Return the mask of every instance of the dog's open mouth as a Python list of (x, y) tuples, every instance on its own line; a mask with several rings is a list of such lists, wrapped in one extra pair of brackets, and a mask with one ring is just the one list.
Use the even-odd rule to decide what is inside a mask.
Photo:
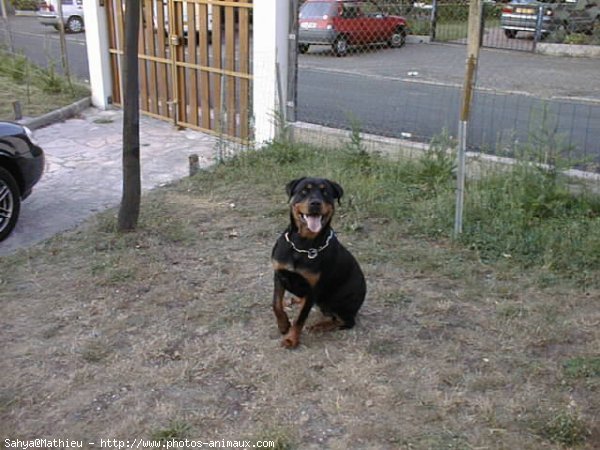
[(319, 215), (311, 214), (312, 215), (302, 214), (301, 216), (303, 220), (307, 225), (310, 231), (314, 233), (317, 233), (321, 231), (322, 227), (322, 220), (323, 216)]

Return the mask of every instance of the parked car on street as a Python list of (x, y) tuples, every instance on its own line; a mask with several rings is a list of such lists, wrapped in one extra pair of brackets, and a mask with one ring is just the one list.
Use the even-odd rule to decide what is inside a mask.
[(595, 24), (600, 24), (600, 0), (538, 0), (513, 0), (502, 8), (501, 19), (501, 26), (507, 38), (514, 39), (519, 31), (536, 32), (539, 20), (541, 37), (544, 37), (550, 33), (561, 29), (568, 33), (575, 32), (592, 33)]
[[(66, 31), (73, 33), (83, 32), (85, 29), (83, 4), (83, 0), (62, 0), (62, 11), (63, 23)], [(51, 26), (58, 30), (59, 28), (59, 18), (60, 14), (59, 7), (59, 0), (47, 0), (41, 3), (37, 15), (41, 23), (47, 26)]]
[(17, 222), (20, 211), (21, 201), (30, 195), (33, 187), (41, 178), (44, 166), (44, 154), (42, 149), (34, 143), (30, 130), (18, 124), (0, 121), (0, 241), (4, 240), (13, 230)]
[(404, 17), (386, 14), (374, 1), (352, 0), (307, 0), (300, 9), (299, 16), (299, 53), (306, 53), (311, 45), (330, 45), (335, 55), (340, 56), (346, 55), (350, 46), (375, 44), (379, 43), (393, 47), (400, 47), (404, 45), (407, 32), (407, 23)]
[[(169, 32), (169, 6), (167, 0), (153, 0), (152, 4), (153, 14), (153, 26), (156, 31), (163, 30), (166, 36)], [(208, 39), (210, 43), (212, 37), (213, 21), (213, 8), (212, 4), (202, 4), (189, 2), (189, 6), (194, 8), (194, 20), (196, 35), (199, 36), (199, 28), (203, 18), (202, 8), (204, 8), (204, 19), (207, 23)], [(182, 16), (183, 34), (185, 38), (187, 38), (189, 25), (188, 16), (188, 6), (183, 3), (181, 8)], [(160, 3), (162, 3), (162, 19), (156, 16)], [(161, 24), (158, 20), (162, 20)]]

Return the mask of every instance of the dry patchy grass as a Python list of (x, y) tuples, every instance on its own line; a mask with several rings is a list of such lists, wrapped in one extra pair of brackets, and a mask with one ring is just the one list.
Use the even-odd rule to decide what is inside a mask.
[[(401, 227), (388, 219), (360, 217), (360, 227), (343, 227), (348, 214), (342, 205), (335, 219), (340, 237), (362, 264), (368, 283), (368, 297), (354, 330), (324, 334), (305, 334), (298, 350), (283, 350), (270, 305), (272, 282), (269, 250), (288, 219), (283, 188), (219, 179), (218, 175), (204, 175), (145, 197), (140, 231), (122, 236), (114, 233), (114, 212), (101, 215), (81, 229), (57, 237), (40, 246), (0, 260), (1, 349), (0, 434), (3, 438), (62, 437), (87, 440), (102, 438), (276, 439), (280, 448), (440, 449), (457, 448), (539, 449), (575, 445), (591, 449), (600, 446), (598, 353), (600, 347), (598, 290), (582, 290), (567, 284), (542, 289), (525, 273), (482, 264), (474, 256), (443, 241), (434, 242), (407, 237)], [(317, 320), (317, 311), (308, 320)]]

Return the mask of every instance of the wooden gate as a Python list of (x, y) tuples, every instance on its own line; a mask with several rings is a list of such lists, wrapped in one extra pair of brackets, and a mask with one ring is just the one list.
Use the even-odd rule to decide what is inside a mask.
[[(244, 143), (251, 141), (250, 114), (252, 76), (250, 45), (252, 10), (252, 0), (142, 0), (139, 42), (140, 111), (144, 114), (171, 121), (176, 125), (219, 135)], [(125, 0), (107, 0), (111, 69), (113, 77), (113, 104), (121, 106), (123, 97), (122, 76), (124, 46), (124, 16)]]

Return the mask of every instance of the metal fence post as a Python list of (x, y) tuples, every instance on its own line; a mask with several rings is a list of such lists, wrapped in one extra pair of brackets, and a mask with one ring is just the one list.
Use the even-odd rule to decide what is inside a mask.
[(435, 41), (436, 37), (437, 14), (438, 3), (437, 0), (432, 0), (432, 6), (430, 24), (430, 41)]
[(297, 88), (298, 56), (298, 0), (291, 0), (289, 16), (288, 43), (288, 63), (287, 102), (285, 106), (286, 112), (286, 120), (292, 122), (296, 122)]
[(541, 40), (543, 23), (543, 19), (545, 12), (545, 7), (542, 5), (540, 5), (536, 22), (536, 29), (534, 37), (533, 49), (532, 49), (535, 54), (537, 43)]

